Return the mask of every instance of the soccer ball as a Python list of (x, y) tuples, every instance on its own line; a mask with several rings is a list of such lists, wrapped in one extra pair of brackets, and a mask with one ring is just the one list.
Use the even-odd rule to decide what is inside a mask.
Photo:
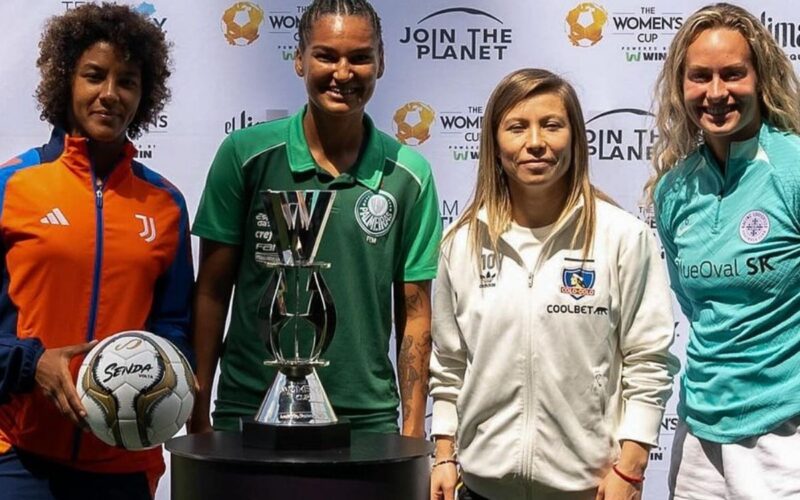
[(597, 44), (602, 38), (602, 31), (608, 19), (607, 13), (604, 8), (594, 3), (589, 2), (585, 2), (578, 5), (567, 13), (566, 20), (569, 39), (574, 46), (587, 47)]
[(435, 111), (428, 105), (421, 102), (409, 102), (397, 110), (394, 115), (393, 121), (397, 139), (403, 144), (416, 146), (421, 144), (430, 138), (430, 130), (435, 118)]
[(194, 400), (194, 379), (189, 363), (176, 347), (166, 339), (145, 331), (125, 331), (104, 339), (87, 354), (80, 368), (77, 384), (78, 395), (87, 412), (86, 419), (94, 435), (107, 444), (133, 450), (147, 449), (159, 445), (176, 434), (189, 418)]
[(229, 44), (243, 46), (252, 44), (259, 36), (259, 28), (264, 19), (264, 12), (262, 8), (253, 2), (245, 1), (236, 3), (224, 11), (222, 18), (222, 29), (225, 37)]

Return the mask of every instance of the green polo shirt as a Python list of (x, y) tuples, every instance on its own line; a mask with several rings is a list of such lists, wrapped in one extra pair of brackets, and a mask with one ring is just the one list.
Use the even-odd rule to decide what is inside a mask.
[(223, 141), (210, 169), (192, 232), (201, 238), (241, 246), (241, 260), (236, 278), (230, 325), (225, 338), (214, 418), (216, 429), (238, 429), (238, 417), (254, 415), (274, 377), (274, 370), (263, 365), (267, 358), (256, 310), (272, 272), (260, 263), (275, 258), (275, 246), (258, 193), (263, 190), (335, 190), (337, 194), (316, 258), (332, 265), (322, 273), (335, 302), (337, 321), (333, 341), (323, 356), (331, 365), (317, 370), (337, 414), (350, 419), (354, 428), (382, 432), (397, 432), (397, 409), (399, 402), (393, 367), (388, 355), (392, 321), (392, 283), (429, 280), (435, 277), (441, 228), (436, 189), (429, 164), (423, 157), (376, 129), (367, 115), (364, 119), (366, 143), (355, 165), (346, 173), (333, 177), (314, 162), (303, 133), (304, 108), (294, 116), (236, 131)]

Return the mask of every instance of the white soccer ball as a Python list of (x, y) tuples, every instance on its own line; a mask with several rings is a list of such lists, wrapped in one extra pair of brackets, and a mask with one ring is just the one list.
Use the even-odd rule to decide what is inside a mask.
[(194, 400), (194, 379), (189, 363), (176, 347), (166, 339), (145, 331), (125, 331), (102, 340), (87, 354), (80, 368), (77, 383), (78, 395), (87, 412), (86, 419), (94, 435), (107, 444), (133, 450), (152, 448), (159, 445), (173, 436), (181, 429), (190, 416)]

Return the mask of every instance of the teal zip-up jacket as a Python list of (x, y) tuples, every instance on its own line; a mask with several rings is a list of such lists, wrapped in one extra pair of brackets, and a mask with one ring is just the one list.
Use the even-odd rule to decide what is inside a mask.
[(713, 442), (730, 443), (767, 432), (800, 413), (800, 226), (800, 137), (763, 123), (756, 137), (730, 145), (726, 166), (722, 170), (705, 144), (662, 177), (655, 190), (657, 226), (665, 250), (672, 287), (690, 324), (690, 335), (678, 413), (694, 435)]

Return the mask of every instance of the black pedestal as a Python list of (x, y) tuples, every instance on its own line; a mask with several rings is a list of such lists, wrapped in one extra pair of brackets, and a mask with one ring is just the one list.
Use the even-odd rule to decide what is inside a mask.
[(352, 432), (350, 448), (308, 451), (269, 450), (243, 447), (240, 432), (213, 432), (215, 433), (179, 437), (167, 442), (166, 447), (171, 453), (171, 499), (176, 500), (217, 499), (230, 500), (292, 500), (427, 500), (429, 496), (429, 461), (427, 457), (433, 446), (427, 441), (392, 435)]
[(249, 447), (261, 448), (273, 450), (323, 450), (339, 448), (346, 448), (350, 446), (351, 428), (349, 421), (344, 418), (333, 424), (285, 426), (257, 423), (251, 418), (241, 418), (242, 440)]

